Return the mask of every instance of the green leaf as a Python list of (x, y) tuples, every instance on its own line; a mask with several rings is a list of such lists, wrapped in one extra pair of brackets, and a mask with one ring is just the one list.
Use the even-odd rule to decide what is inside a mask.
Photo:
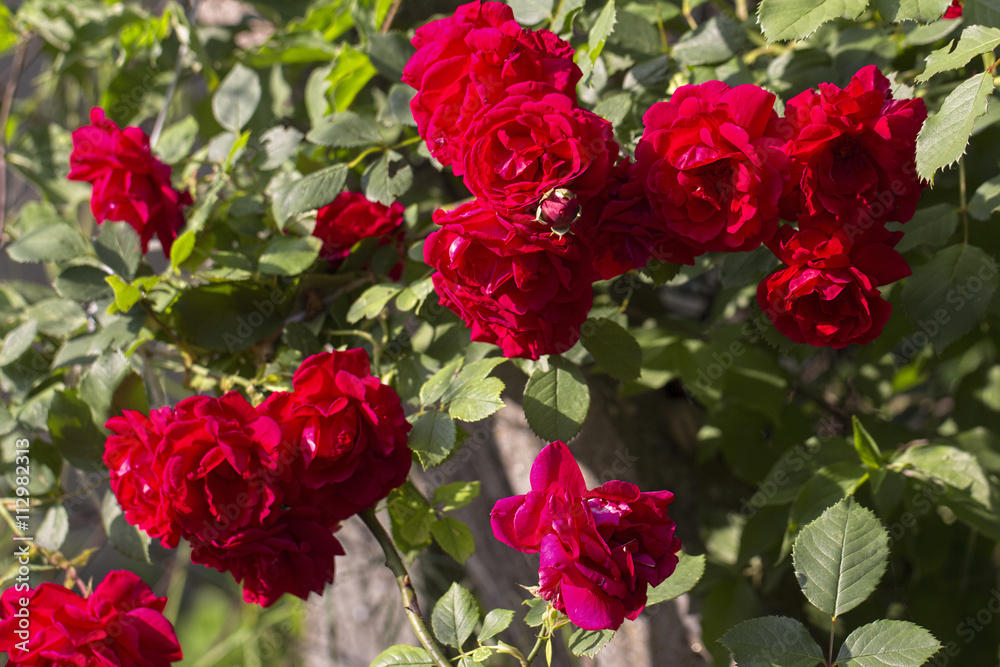
[(105, 351), (89, 367), (80, 382), (79, 391), (80, 396), (90, 407), (94, 416), (96, 423), (103, 423), (109, 417), (108, 413), (111, 406), (114, 395), (122, 381), (131, 370), (127, 359), (119, 349)]
[(544, 621), (545, 616), (549, 608), (549, 604), (547, 601), (537, 597), (533, 597), (521, 603), (530, 607), (523, 620), (526, 625), (530, 627), (536, 627), (541, 626)]
[(150, 538), (144, 531), (128, 523), (116, 498), (112, 492), (108, 491), (104, 497), (101, 508), (102, 522), (110, 543), (120, 553), (134, 560), (150, 563), (149, 551)]
[(896, 620), (879, 620), (856, 629), (847, 637), (838, 654), (836, 664), (842, 667), (921, 667), (942, 647), (932, 634), (923, 628), (912, 623)]
[(626, 382), (636, 379), (640, 374), (642, 363), (642, 350), (635, 338), (624, 328), (612, 320), (600, 318), (601, 319), (588, 319), (581, 328), (581, 341), (603, 370), (616, 379)]
[(456, 442), (456, 428), (453, 419), (446, 414), (436, 411), (431, 411), (420, 416), (413, 425), (413, 428), (409, 435), (408, 445), (417, 455), (424, 469), (440, 464), (451, 454)]
[(102, 459), (106, 438), (93, 421), (90, 407), (76, 395), (75, 391), (67, 390), (54, 393), (48, 412), (47, 423), (53, 447), (72, 465), (83, 470), (98, 471), (106, 470)]
[(413, 178), (412, 168), (405, 162), (400, 154), (394, 151), (387, 151), (368, 167), (362, 176), (362, 187), (368, 199), (389, 206), (399, 197), (408, 191), (412, 184)]
[(182, 234), (176, 239), (171, 247), (170, 254), (170, 259), (172, 267), (175, 271), (179, 270), (180, 265), (184, 263), (190, 256), (194, 249), (196, 241), (196, 235), (194, 230), (188, 230)]
[(554, 0), (508, 0), (507, 3), (511, 8), (517, 21), (522, 24), (528, 26), (533, 26), (551, 17), (554, 4)]
[(434, 667), (434, 663), (425, 648), (406, 645), (394, 645), (380, 653), (369, 666), (372, 667)]
[(481, 643), (505, 630), (512, 623), (515, 613), (514, 611), (505, 609), (492, 609), (486, 616), (483, 622), (482, 628), (476, 639)]
[(80, 233), (68, 225), (61, 223), (54, 223), (45, 225), (32, 230), (7, 247), (7, 252), (11, 259), (17, 262), (24, 263), (53, 261), (57, 262), (75, 258), (89, 254), (89, 248)]
[(991, 214), (1000, 210), (1000, 175), (999, 175), (981, 184), (969, 202), (968, 210), (970, 215), (979, 220), (988, 220)]
[(240, 282), (225, 282), (198, 286), (184, 290), (170, 308), (176, 330), (192, 343), (211, 350), (233, 353), (247, 349), (260, 340), (272, 335), (281, 329), (288, 311), (293, 304), (296, 290), (291, 286), (281, 289)]
[(308, 237), (276, 237), (271, 239), (264, 248), (259, 260), (259, 269), (262, 274), (296, 276), (306, 271), (316, 260), (322, 247), (322, 241), (318, 238), (309, 235)]
[(797, 39), (807, 37), (823, 24), (837, 18), (855, 19), (866, 9), (868, 0), (762, 0), (758, 12), (758, 19), (765, 36), (769, 42)]
[(460, 649), (472, 633), (480, 618), (477, 602), (471, 593), (457, 583), (452, 583), (451, 587), (437, 602), (434, 607), (431, 619), (434, 633), (439, 640), (449, 645)]
[(38, 322), (33, 319), (25, 322), (10, 331), (4, 336), (0, 353), (0, 367), (4, 367), (15, 361), (30, 348), (37, 334)]
[(369, 56), (371, 63), (381, 75), (392, 81), (399, 81), (407, 63), (416, 51), (406, 36), (397, 32), (389, 32), (384, 34), (380, 33), (372, 34), (369, 39)]
[(590, 405), (589, 389), (580, 367), (560, 357), (549, 357), (549, 371), (536, 370), (529, 379), (524, 389), (523, 406), (528, 425), (538, 436), (547, 441), (561, 440), (567, 442), (581, 430)]
[(259, 168), (266, 170), (277, 169), (295, 154), (304, 136), (301, 132), (294, 128), (288, 128), (281, 126), (276, 126), (268, 130), (261, 135), (261, 142), (264, 148), (266, 158)]
[(343, 111), (331, 116), (320, 125), (312, 129), (306, 136), (307, 140), (313, 143), (326, 146), (345, 148), (365, 146), (381, 143), (382, 137), (377, 125), (373, 120), (350, 111)]
[(648, 590), (647, 597), (647, 607), (655, 604), (674, 599), (690, 591), (700, 580), (704, 573), (705, 567), (705, 555), (692, 556), (682, 552), (678, 554), (679, 560), (674, 572), (664, 581), (657, 586)]
[(719, 641), (731, 652), (738, 667), (814, 667), (823, 661), (822, 650), (802, 624), (795, 620), (781, 616), (766, 616), (745, 621), (730, 629)]
[(35, 534), (35, 543), (42, 547), (51, 551), (58, 551), (62, 546), (69, 532), (69, 520), (68, 513), (63, 505), (59, 504), (49, 508)]
[(789, 514), (790, 525), (793, 529), (801, 527), (817, 518), (829, 507), (838, 501), (853, 494), (868, 477), (867, 469), (858, 463), (852, 462), (837, 462), (822, 468), (809, 478), (801, 488), (793, 504)]
[(947, 46), (933, 52), (928, 56), (925, 71), (916, 77), (917, 82), (925, 82), (938, 73), (963, 67), (973, 58), (978, 55), (992, 52), (1000, 43), (1000, 30), (979, 25), (970, 25), (965, 28), (956, 47), (953, 39)]
[(985, 473), (978, 459), (972, 454), (951, 446), (932, 444), (909, 447), (893, 461), (892, 468), (904, 468), (911, 467), (941, 483), (966, 493), (976, 502), (988, 508), (991, 504), (990, 495), (990, 486)]
[(301, 212), (320, 208), (332, 202), (343, 189), (346, 182), (348, 169), (346, 164), (336, 164), (307, 175), (301, 179), (281, 188), (274, 194), (272, 206), (274, 216), (279, 228), (283, 228), (284, 224), (291, 216)]
[(868, 432), (857, 416), (852, 416), (853, 432), (853, 441), (854, 447), (857, 452), (862, 463), (871, 470), (875, 470), (883, 467), (882, 454), (880, 449), (874, 439)]
[(958, 222), (958, 212), (952, 204), (941, 203), (925, 209), (918, 210), (912, 219), (904, 225), (900, 223), (889, 223), (887, 227), (892, 231), (903, 231), (904, 235), (895, 248), (898, 252), (903, 253), (924, 245), (936, 250), (946, 243), (954, 232)]
[(105, 280), (107, 273), (95, 267), (86, 265), (68, 267), (59, 275), (54, 284), (57, 291), (63, 296), (71, 299), (80, 303), (87, 303), (108, 298), (113, 296), (113, 291)]
[(588, 50), (591, 63), (595, 63), (600, 55), (608, 38), (611, 34), (615, 26), (616, 18), (615, 0), (608, 0), (593, 24), (589, 32), (588, 39)]
[(101, 232), (94, 244), (94, 248), (99, 259), (116, 274), (130, 281), (134, 278), (137, 269), (142, 258), (141, 242), (139, 236), (131, 226), (122, 222), (105, 223), (101, 225)]
[(916, 160), (918, 176), (931, 182), (936, 171), (954, 163), (964, 155), (969, 138), (974, 128), (976, 119), (987, 112), (987, 100), (994, 87), (993, 76), (987, 72), (972, 77), (960, 85), (947, 96), (939, 112), (926, 120), (917, 138)]
[(979, 323), (985, 314), (1000, 282), (997, 266), (993, 258), (976, 246), (965, 244), (956, 244), (938, 252), (929, 262), (915, 268), (912, 275), (906, 279), (902, 293), (902, 306), (909, 320), (929, 337), (939, 354), (955, 341)]
[(793, 562), (800, 586), (811, 603), (829, 616), (834, 618), (856, 607), (872, 594), (885, 572), (888, 560), (888, 534), (873, 513), (848, 497), (827, 510), (817, 519), (801, 531), (793, 546)]
[(180, 161), (189, 154), (194, 145), (199, 128), (196, 118), (192, 115), (187, 115), (180, 121), (169, 126), (162, 131), (153, 149), (163, 162), (170, 164), (174, 164)]
[(615, 634), (615, 630), (609, 630), (591, 631), (577, 628), (570, 637), (568, 641), (568, 647), (573, 655), (578, 657), (583, 656), (592, 658), (596, 656), (606, 644), (612, 640)]
[(458, 509), (467, 505), (480, 495), (481, 481), (458, 481), (440, 486), (434, 490), (432, 503), (436, 505), (443, 505), (442, 511), (449, 512)]
[(464, 385), (461, 391), (451, 401), (448, 408), (449, 414), (455, 419), (467, 422), (476, 422), (488, 417), (504, 407), (504, 402), (500, 397), (505, 387), (503, 381), (494, 377), (487, 377)]
[(1000, 8), (996, 5), (995, 0), (964, 0), (963, 20), (969, 24), (975, 24), (996, 27), (1000, 27)]
[(110, 285), (114, 292), (115, 300), (115, 304), (120, 311), (126, 312), (134, 306), (142, 297), (142, 293), (139, 288), (123, 280), (116, 275), (110, 275), (105, 277), (105, 281)]
[(400, 487), (391, 492), (388, 498), (388, 509), (392, 524), (393, 537), (398, 546), (405, 552), (410, 552), (429, 546), (431, 540), (430, 527), (435, 519), (435, 515), (433, 510), (413, 484), (407, 481)]
[(742, 48), (746, 40), (746, 31), (739, 22), (724, 16), (716, 16), (700, 25), (693, 31), (686, 33), (674, 46), (673, 53), (678, 62), (687, 66), (721, 63), (730, 59)]
[(347, 315), (347, 321), (352, 324), (364, 319), (372, 319), (379, 316), (388, 303), (403, 289), (399, 285), (374, 285), (366, 290), (351, 306)]
[(917, 21), (921, 23), (929, 23), (940, 19), (949, 5), (951, 0), (875, 0), (874, 6), (885, 19), (896, 23), (908, 20)]
[(256, 72), (240, 64), (236, 64), (222, 81), (213, 96), (211, 104), (214, 117), (223, 128), (237, 134), (248, 124), (260, 101), (262, 92), (259, 76)]
[(452, 517), (445, 517), (436, 521), (430, 525), (430, 531), (435, 540), (444, 551), (461, 564), (475, 553), (475, 543), (472, 533), (466, 524)]
[(464, 363), (464, 358), (460, 357), (447, 364), (431, 376), (421, 387), (419, 393), (419, 399), (421, 406), (425, 407), (437, 402), (443, 396), (450, 386), (457, 378), (459, 371)]

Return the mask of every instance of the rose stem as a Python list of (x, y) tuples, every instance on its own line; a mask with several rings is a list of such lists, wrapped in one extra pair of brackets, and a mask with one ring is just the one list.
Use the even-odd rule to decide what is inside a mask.
[(427, 627), (420, 612), (417, 597), (406, 568), (394, 544), (375, 514), (374, 508), (370, 508), (360, 513), (361, 517), (382, 548), (386, 558), (385, 564), (394, 574), (401, 593), (404, 609), (412, 627), (421, 643), (430, 654), (435, 664), (439, 667), (452, 667), (449, 661)]

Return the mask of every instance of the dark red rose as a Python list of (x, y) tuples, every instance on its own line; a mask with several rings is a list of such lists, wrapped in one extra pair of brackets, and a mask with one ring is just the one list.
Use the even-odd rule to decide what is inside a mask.
[(95, 107), (90, 112), (91, 125), (73, 131), (73, 148), (70, 158), (69, 180), (92, 182), (91, 210), (98, 223), (106, 221), (125, 221), (140, 235), (143, 252), (146, 252), (150, 240), (155, 232), (168, 256), (173, 241), (184, 224), (183, 207), (192, 203), (191, 194), (178, 192), (171, 184), (171, 168), (152, 155), (148, 138), (139, 127), (126, 127), (123, 131), (112, 121), (106, 118), (103, 110)]
[(952, 0), (951, 4), (946, 10), (942, 18), (947, 19), (955, 19), (963, 17), (963, 4), (964, 0)]
[(443, 164), (452, 166), (456, 174), (462, 174), (464, 148), (461, 139), (473, 119), (484, 107), (495, 103), (505, 96), (508, 88), (518, 83), (533, 81), (548, 84), (575, 100), (575, 87), (582, 74), (573, 61), (574, 51), (572, 46), (547, 30), (531, 31), (523, 29), (513, 18), (513, 11), (501, 2), (474, 2), (459, 7), (453, 16), (442, 18), (418, 28), (412, 41), (417, 50), (404, 69), (402, 80), (417, 90), (411, 108), (419, 133), (426, 141), (431, 154)]
[(244, 601), (269, 607), (287, 592), (305, 600), (311, 592), (322, 594), (326, 584), (333, 582), (335, 574), (335, 557), (346, 553), (333, 533), (339, 526), (334, 524), (317, 509), (302, 507), (273, 515), (261, 525), (249, 527), (227, 538), (208, 543), (192, 543), (192, 561), (205, 564), (223, 572), (231, 572), (237, 581), (242, 583)]
[(867, 227), (889, 221), (908, 222), (914, 214), (921, 191), (927, 185), (917, 177), (915, 165), (916, 138), (927, 115), (923, 99), (893, 100), (891, 83), (873, 64), (860, 70), (844, 90), (830, 83), (819, 84), (819, 90), (807, 90), (793, 98), (786, 104), (785, 119), (791, 137), (785, 146), (791, 172), (791, 187), (783, 202), (783, 217), (807, 224), (810, 217), (831, 214), (843, 225)]
[(650, 208), (643, 183), (636, 179), (634, 162), (624, 161), (614, 169), (614, 174), (601, 194), (587, 202), (582, 215), (573, 232), (588, 244), (593, 252), (593, 265), (599, 279), (608, 280), (634, 269), (644, 267), (650, 259), (675, 263), (693, 264), (693, 258), (700, 253), (688, 246), (661, 224)]
[(362, 348), (340, 352), (329, 352), (311, 356), (302, 363), (293, 378), (294, 391), (273, 393), (260, 407), (260, 411), (280, 423), (285, 439), (297, 453), (291, 480), (284, 486), (286, 502), (319, 509), (330, 520), (340, 520), (373, 506), (405, 481), (412, 462), (412, 454), (407, 445), (407, 435), (411, 428), (404, 415), (399, 397), (392, 388), (372, 376), (369, 357)]
[(430, 235), (424, 245), (425, 261), (437, 270), (433, 279), (440, 301), (461, 317), (470, 328), (472, 340), (500, 345), (504, 356), (537, 358), (545, 354), (558, 354), (566, 351), (579, 339), (579, 327), (586, 319), (593, 302), (592, 282), (595, 277), (588, 248), (569, 235), (560, 237), (551, 234), (526, 236), (505, 226), (498, 215), (473, 201), (449, 212), (435, 212), (434, 220), (443, 227)]
[(139, 526), (151, 537), (161, 539), (164, 545), (171, 548), (176, 547), (181, 536), (172, 505), (164, 501), (161, 491), (163, 468), (162, 463), (157, 459), (166, 429), (171, 420), (171, 408), (162, 408), (150, 412), (148, 417), (136, 411), (125, 410), (123, 416), (110, 418), (105, 425), (113, 433), (107, 438), (103, 459), (110, 472), (110, 486), (123, 510), (128, 523)]
[(604, 188), (611, 168), (618, 160), (619, 150), (614, 140), (611, 124), (593, 113), (576, 107), (574, 99), (545, 84), (531, 82), (511, 86), (506, 97), (482, 112), (469, 127), (462, 141), (465, 184), (484, 206), (500, 213), (521, 213), (534, 214), (541, 203), (559, 188), (585, 199), (597, 194)]
[(497, 502), (490, 515), (494, 535), (505, 544), (525, 553), (540, 553), (539, 596), (549, 601), (579, 627), (589, 630), (617, 629), (626, 618), (634, 621), (645, 606), (648, 586), (657, 586), (674, 572), (681, 543), (675, 536), (675, 523), (667, 516), (667, 507), (674, 497), (669, 491), (643, 493), (632, 483), (612, 481), (588, 492), (579, 468), (568, 447), (557, 440), (542, 450), (531, 468), (531, 490), (528, 494), (506, 498)]
[[(136, 575), (127, 571), (114, 571), (109, 573), (86, 599), (60, 585), (46, 583), (22, 593), (12, 586), (6, 589), (0, 599), (0, 651), (9, 654), (9, 665), (44, 667), (67, 665), (114, 667), (166, 667), (183, 659), (182, 652), (172, 625), (162, 614), (168, 599), (155, 596), (147, 585)], [(28, 601), (26, 605), (21, 604), (22, 597)]]
[(393, 241), (393, 235), (401, 226), (403, 222), (404, 207), (396, 201), (389, 207), (369, 200), (360, 192), (342, 192), (329, 204), (319, 209), (313, 235), (323, 242), (319, 257), (333, 263), (339, 261), (347, 257), (352, 247), (364, 238), (375, 238), (384, 237), (386, 244)]
[(787, 184), (787, 161), (781, 149), (783, 142), (776, 136), (778, 119), (773, 107), (776, 96), (756, 86), (742, 85), (732, 88), (718, 80), (702, 84), (683, 86), (676, 90), (669, 101), (654, 104), (644, 115), (645, 131), (636, 149), (636, 176), (644, 185), (653, 211), (667, 229), (697, 251), (750, 251), (771, 238), (778, 227), (780, 197)]
[(891, 305), (882, 298), (877, 287), (900, 279), (910, 274), (909, 265), (893, 248), (902, 234), (888, 232), (878, 226), (860, 233), (854, 228), (832, 230), (806, 229), (796, 232), (789, 227), (783, 227), (769, 246), (788, 267), (769, 276), (758, 287), (757, 302), (778, 330), (793, 341), (820, 347), (843, 348), (851, 344), (867, 344), (878, 337), (891, 314)]

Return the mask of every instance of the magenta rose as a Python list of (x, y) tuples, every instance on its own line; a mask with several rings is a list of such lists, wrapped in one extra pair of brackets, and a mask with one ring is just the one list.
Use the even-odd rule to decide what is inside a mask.
[[(13, 586), (6, 589), (0, 599), (0, 651), (8, 654), (9, 665), (24, 667), (49, 667), (59, 665), (115, 667), (167, 667), (183, 658), (173, 625), (162, 615), (168, 599), (155, 596), (149, 587), (136, 575), (127, 571), (111, 571), (98, 585), (87, 599), (60, 585), (47, 583), (23, 592)], [(27, 618), (18, 615), (23, 609), (28, 611)], [(27, 598), (27, 605), (20, 605), (21, 598)]]
[(636, 150), (636, 176), (644, 185), (653, 212), (667, 229), (696, 251), (750, 251), (774, 236), (779, 220), (779, 201), (787, 182), (787, 160), (781, 149), (783, 141), (777, 137), (778, 118), (773, 108), (776, 96), (756, 86), (742, 85), (732, 88), (718, 80), (701, 84), (682, 86), (675, 91), (669, 101), (656, 103), (644, 115), (645, 130)]
[(806, 224), (811, 217), (833, 215), (843, 225), (867, 227), (889, 221), (908, 222), (914, 214), (921, 191), (927, 185), (917, 177), (915, 165), (916, 138), (927, 115), (923, 99), (894, 100), (892, 96), (891, 83), (873, 64), (858, 71), (844, 90), (830, 83), (819, 84), (819, 90), (807, 90), (788, 101), (784, 117), (791, 135), (784, 149), (788, 156), (792, 186), (783, 202), (784, 218)]
[(627, 618), (634, 621), (645, 606), (648, 586), (657, 586), (674, 572), (681, 543), (675, 536), (675, 523), (667, 516), (667, 507), (674, 497), (669, 491), (641, 492), (634, 484), (614, 480), (588, 492), (577, 462), (564, 442), (556, 441), (541, 450), (531, 469), (531, 490), (528, 494), (506, 498), (497, 502), (490, 515), (494, 535), (505, 544), (525, 553), (540, 553), (539, 596), (549, 601), (579, 627), (589, 630), (617, 629)]
[(796, 232), (789, 227), (783, 227), (769, 246), (787, 267), (769, 276), (758, 286), (757, 299), (759, 305), (780, 332), (797, 343), (840, 349), (852, 344), (864, 345), (876, 339), (890, 316), (892, 306), (882, 298), (878, 287), (910, 275), (910, 267), (894, 248), (902, 233), (889, 233), (879, 226), (860, 233), (857, 228), (826, 229), (811, 228)]
[(369, 357), (362, 348), (340, 352), (321, 353), (307, 358), (293, 376), (293, 392), (275, 392), (260, 407), (260, 411), (281, 425), (284, 439), (296, 453), (292, 478), (283, 486), (286, 502), (298, 506), (318, 508), (330, 520), (341, 520), (371, 507), (405, 481), (412, 462), (412, 453), (407, 444), (407, 435), (411, 428), (404, 415), (399, 397), (393, 389), (372, 376)]
[(345, 191), (340, 194), (329, 204), (319, 209), (315, 228), (312, 234), (323, 242), (319, 257), (332, 263), (342, 260), (348, 256), (352, 247), (364, 238), (384, 238), (387, 243), (392, 242), (394, 233), (399, 230), (403, 222), (404, 207), (397, 201), (388, 207), (380, 203), (368, 200), (362, 193)]
[(92, 183), (91, 210), (98, 224), (107, 221), (122, 221), (128, 223), (139, 235), (144, 253), (154, 233), (159, 239), (165, 254), (169, 256), (171, 245), (184, 223), (182, 207), (193, 203), (189, 193), (176, 191), (171, 184), (171, 168), (152, 155), (148, 138), (139, 127), (126, 127), (123, 131), (112, 121), (107, 119), (103, 110), (96, 107), (90, 111), (91, 125), (73, 131), (73, 149), (71, 153), (69, 179)]
[(340, 527), (315, 508), (301, 507), (273, 515), (261, 524), (248, 527), (224, 539), (218, 539), (210, 543), (192, 542), (192, 561), (205, 564), (223, 572), (231, 572), (236, 580), (242, 583), (244, 601), (269, 607), (287, 592), (305, 600), (311, 592), (322, 594), (326, 585), (333, 582), (335, 574), (335, 557), (345, 553), (340, 543), (332, 533)]
[(432, 279), (441, 302), (461, 317), (470, 328), (472, 340), (497, 344), (507, 357), (537, 358), (545, 354), (558, 354), (569, 350), (579, 338), (579, 328), (586, 319), (593, 302), (592, 283), (594, 276), (589, 250), (570, 236), (560, 237), (552, 235), (525, 236), (501, 224), (502, 217), (472, 201), (450, 212), (438, 211), (433, 218), (442, 228), (431, 234), (424, 244), (425, 261), (437, 270)]
[(614, 140), (611, 124), (591, 112), (576, 107), (574, 99), (549, 85), (532, 82), (512, 85), (504, 98), (484, 110), (469, 127), (461, 142), (464, 161), (464, 181), (483, 206), (504, 214), (517, 213), (533, 214), (558, 189), (566, 190), (583, 199), (596, 195), (604, 188), (612, 166), (618, 161), (619, 149)]
[(582, 74), (573, 61), (574, 48), (548, 30), (530, 31), (523, 28), (514, 20), (512, 9), (501, 2), (473, 2), (459, 7), (453, 15), (433, 21), (417, 29), (412, 42), (417, 50), (404, 69), (402, 80), (418, 91), (410, 105), (420, 136), (424, 138), (432, 155), (443, 164), (452, 166), (456, 174), (461, 175), (464, 155), (462, 137), (472, 121), (484, 107), (495, 103), (505, 96), (508, 88), (518, 83), (533, 81), (548, 84), (575, 100), (575, 87)]

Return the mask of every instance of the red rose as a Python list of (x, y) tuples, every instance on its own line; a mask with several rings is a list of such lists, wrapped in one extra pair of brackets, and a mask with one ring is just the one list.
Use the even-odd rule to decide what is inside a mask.
[(231, 572), (237, 581), (242, 583), (244, 601), (269, 607), (287, 592), (305, 600), (312, 591), (321, 595), (326, 585), (333, 582), (335, 574), (335, 557), (346, 553), (331, 530), (331, 522), (316, 509), (303, 507), (292, 510), (287, 510), (269, 519), (262, 525), (249, 527), (227, 538), (208, 543), (192, 542), (192, 561), (205, 564), (223, 572)]
[(605, 185), (611, 168), (617, 162), (619, 153), (610, 123), (590, 112), (576, 107), (574, 99), (545, 84), (531, 82), (511, 86), (506, 97), (483, 111), (469, 127), (462, 140), (465, 184), (484, 206), (500, 213), (535, 213), (540, 204), (558, 189), (566, 189), (582, 199), (598, 194)]
[(830, 83), (820, 84), (819, 90), (807, 90), (793, 98), (786, 105), (785, 118), (792, 136), (785, 146), (791, 172), (791, 188), (783, 202), (784, 218), (808, 223), (810, 217), (830, 213), (842, 224), (865, 227), (890, 221), (907, 222), (913, 217), (924, 184), (917, 175), (915, 165), (915, 142), (926, 116), (926, 108), (922, 99), (893, 100), (890, 83), (873, 64), (859, 71), (844, 90)]
[(787, 183), (787, 161), (781, 150), (782, 141), (776, 137), (777, 116), (773, 109), (774, 95), (756, 86), (742, 85), (732, 88), (719, 81), (679, 87), (669, 101), (656, 103), (644, 115), (645, 131), (636, 149), (637, 177), (644, 184), (653, 210), (667, 229), (698, 251), (749, 251), (771, 238), (778, 227), (780, 196)]
[[(9, 665), (46, 667), (57, 665), (91, 665), (105, 667), (167, 667), (183, 658), (172, 624), (161, 614), (168, 599), (155, 596), (147, 585), (136, 575), (127, 571), (112, 571), (86, 599), (60, 585), (45, 583), (26, 592), (19, 592), (13, 587), (7, 588), (0, 599), (0, 651), (9, 654)], [(27, 598), (28, 605), (20, 605), (21, 598)], [(18, 614), (27, 611), (27, 618)]]
[(364, 238), (375, 237), (384, 237), (384, 243), (394, 242), (393, 234), (402, 226), (404, 207), (396, 201), (389, 207), (369, 200), (360, 192), (342, 192), (329, 204), (319, 209), (315, 228), (312, 234), (323, 242), (320, 257), (332, 263), (342, 260), (348, 256), (352, 247)]
[(112, 121), (106, 118), (103, 110), (95, 107), (90, 112), (91, 125), (73, 131), (73, 148), (70, 158), (69, 180), (92, 182), (91, 211), (99, 224), (107, 220), (127, 222), (139, 234), (144, 253), (154, 232), (159, 239), (167, 256), (178, 231), (184, 226), (182, 207), (192, 203), (191, 194), (178, 192), (171, 185), (171, 168), (152, 155), (148, 138), (139, 127), (126, 127), (123, 131)]
[(500, 216), (480, 206), (478, 202), (471, 202), (449, 212), (435, 212), (435, 222), (443, 227), (430, 235), (424, 245), (425, 262), (438, 270), (432, 278), (441, 303), (459, 315), (471, 329), (472, 340), (500, 345), (504, 356), (537, 358), (545, 354), (566, 352), (578, 339), (580, 326), (586, 319), (593, 301), (592, 282), (594, 276), (588, 249), (569, 236), (557, 237), (551, 235), (525, 236), (505, 227)]
[(882, 298), (877, 287), (900, 279), (910, 274), (909, 265), (893, 248), (902, 234), (891, 234), (879, 226), (852, 236), (853, 228), (825, 231), (818, 229), (806, 229), (796, 232), (789, 227), (783, 227), (769, 246), (788, 267), (769, 276), (758, 286), (757, 301), (777, 329), (793, 341), (820, 347), (843, 348), (851, 344), (866, 344), (877, 338), (889, 317), (892, 306)]
[(464, 150), (461, 139), (469, 125), (482, 108), (499, 101), (514, 84), (530, 81), (546, 83), (575, 100), (575, 87), (582, 74), (573, 61), (574, 51), (572, 46), (547, 30), (527, 31), (517, 23), (510, 8), (499, 2), (474, 2), (459, 7), (453, 16), (440, 19), (418, 28), (412, 41), (417, 50), (404, 69), (403, 81), (418, 91), (410, 105), (420, 136), (424, 138), (432, 155), (445, 165), (452, 165), (457, 175), (462, 173)]
[(157, 459), (163, 437), (171, 418), (171, 408), (163, 408), (151, 411), (148, 417), (136, 411), (125, 410), (123, 416), (110, 418), (105, 426), (113, 433), (107, 438), (103, 460), (110, 470), (110, 486), (123, 510), (128, 523), (141, 527), (150, 537), (161, 538), (164, 545), (171, 548), (177, 546), (180, 536), (172, 506), (164, 501), (161, 494), (162, 474), (162, 465)]
[(370, 359), (363, 349), (312, 355), (302, 363), (293, 378), (294, 391), (273, 393), (260, 407), (260, 411), (280, 423), (285, 439), (298, 454), (293, 464), (293, 476), (284, 487), (286, 502), (300, 506), (315, 507), (332, 520), (340, 520), (373, 506), (405, 481), (412, 462), (412, 454), (406, 443), (411, 426), (406, 420), (398, 396), (393, 389), (371, 375)]
[(634, 269), (644, 267), (651, 257), (657, 260), (676, 263), (693, 264), (693, 258), (700, 253), (686, 245), (659, 222), (650, 209), (643, 183), (635, 179), (635, 164), (625, 161), (615, 168), (615, 177), (608, 181), (605, 191), (588, 202), (573, 232), (589, 245), (594, 254), (593, 265), (599, 279), (608, 280)]
[(951, 5), (946, 10), (942, 18), (947, 19), (955, 19), (963, 17), (963, 0), (952, 0)]
[(669, 491), (642, 493), (633, 483), (611, 481), (598, 488), (588, 491), (579, 468), (568, 447), (557, 440), (542, 450), (531, 468), (531, 491), (525, 495), (506, 498), (497, 502), (490, 515), (494, 535), (505, 544), (525, 553), (540, 553), (539, 596), (549, 601), (579, 627), (589, 630), (617, 629), (626, 618), (634, 621), (645, 606), (648, 586), (657, 586), (674, 572), (681, 543), (675, 536), (675, 524), (667, 515), (667, 506), (674, 497)]

